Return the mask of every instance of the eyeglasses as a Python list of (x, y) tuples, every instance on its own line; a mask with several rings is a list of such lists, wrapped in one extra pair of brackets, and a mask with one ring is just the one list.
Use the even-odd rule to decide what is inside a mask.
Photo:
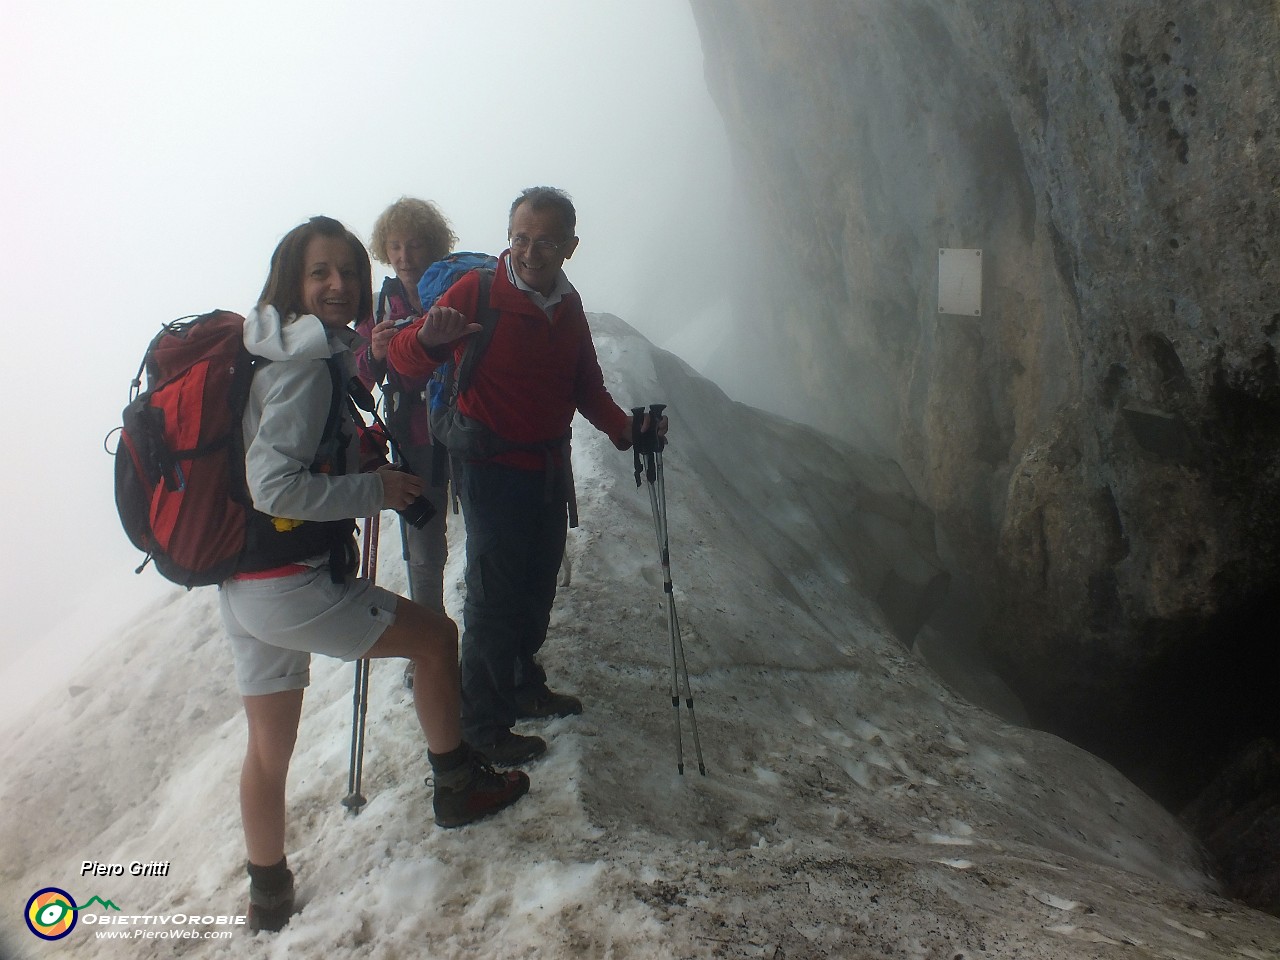
[(559, 252), (569, 241), (555, 241), (544, 239), (535, 240), (523, 235), (517, 235), (509, 238), (509, 242), (512, 249), (524, 249), (531, 246), (541, 253), (552, 254)]

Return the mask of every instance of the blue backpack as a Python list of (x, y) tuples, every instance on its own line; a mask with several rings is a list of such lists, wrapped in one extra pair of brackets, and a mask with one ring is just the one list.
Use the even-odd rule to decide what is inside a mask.
[(419, 280), (418, 291), (423, 314), (459, 279), (472, 270), (482, 270), (478, 321), (483, 326), (482, 331), (470, 337), (464, 353), (461, 369), (457, 369), (452, 360), (439, 366), (434, 372), (428, 385), (428, 405), (433, 437), (448, 446), (446, 422), (448, 411), (456, 406), (457, 395), (469, 383), (471, 372), (491, 337), (496, 317), (489, 308), (488, 295), (493, 273), (499, 263), (493, 255), (471, 252), (457, 252), (431, 264)]
[(491, 272), (496, 269), (498, 262), (497, 258), (488, 254), (472, 252), (455, 252), (431, 264), (420, 278), (418, 285), (418, 292), (422, 307), (424, 312), (464, 274), (476, 269), (486, 269)]
[(474, 270), (486, 270), (493, 271), (498, 269), (498, 258), (488, 253), (469, 253), (461, 250), (431, 264), (417, 284), (417, 295), (422, 302), (422, 310), (430, 310), (431, 305), (464, 274)]
[[(429, 266), (419, 282), (418, 291), (424, 313), (460, 277), (473, 270), (480, 274), (476, 316), (471, 319), (482, 327), (468, 338), (461, 360), (441, 364), (433, 373), (428, 386), (428, 414), (435, 453), (446, 447), (445, 457), (433, 457), (432, 476), (435, 483), (446, 463), (451, 475), (454, 459), (484, 461), (506, 452), (519, 450), (541, 453), (551, 465), (553, 451), (559, 451), (562, 467), (557, 480), (568, 507), (569, 525), (576, 528), (578, 521), (571, 467), (570, 434), (535, 444), (520, 444), (502, 438), (482, 422), (460, 413), (457, 408), (458, 398), (470, 385), (473, 371), (492, 338), (499, 314), (490, 302), (490, 295), (497, 259), (488, 255), (466, 252), (453, 254)], [(453, 509), (457, 512), (456, 483)]]

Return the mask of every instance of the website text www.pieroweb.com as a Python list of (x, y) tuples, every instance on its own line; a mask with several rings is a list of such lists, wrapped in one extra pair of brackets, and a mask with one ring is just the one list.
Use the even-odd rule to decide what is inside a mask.
[[(213, 912), (205, 908), (181, 906), (155, 913), (135, 913), (96, 892), (87, 897), (74, 895), (61, 887), (48, 886), (35, 891), (28, 900), (24, 918), (29, 932), (41, 940), (52, 941), (77, 936), (133, 941), (150, 940), (212, 940), (229, 939), (238, 928), (244, 928), (247, 922), (246, 915)], [(86, 861), (82, 870), (80, 883), (104, 883), (86, 878), (129, 876), (155, 878), (168, 877), (169, 863), (160, 861), (107, 864)]]

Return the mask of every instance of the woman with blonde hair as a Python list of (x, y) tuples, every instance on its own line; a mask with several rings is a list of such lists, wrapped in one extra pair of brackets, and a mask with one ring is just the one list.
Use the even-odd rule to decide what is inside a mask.
[[(428, 378), (405, 378), (387, 367), (387, 345), (394, 334), (410, 319), (422, 314), (417, 284), (429, 265), (449, 255), (457, 241), (449, 222), (434, 203), (416, 198), (402, 197), (383, 211), (374, 225), (370, 246), (375, 259), (391, 267), (394, 274), (384, 280), (375, 311), (356, 328), (368, 343), (356, 358), (360, 377), (368, 388), (381, 383), (389, 426), (399, 442), (404, 457), (428, 483), (423, 493), (436, 512), (421, 529), (401, 521), (402, 548), (407, 568), (410, 597), (427, 608), (443, 614), (443, 573), (448, 554), (446, 537), (447, 479), (434, 466), (436, 459), (428, 421), (426, 395)], [(415, 666), (411, 660), (405, 667), (405, 684), (412, 687)]]

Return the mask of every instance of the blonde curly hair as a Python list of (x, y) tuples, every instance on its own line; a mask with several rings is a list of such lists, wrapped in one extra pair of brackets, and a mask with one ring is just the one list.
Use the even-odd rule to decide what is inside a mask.
[(436, 205), (429, 201), (407, 197), (402, 197), (381, 213), (374, 226), (370, 244), (371, 252), (378, 261), (384, 264), (391, 263), (385, 247), (388, 234), (401, 233), (423, 242), (432, 261), (441, 259), (451, 252), (458, 239), (452, 230), (451, 225)]

